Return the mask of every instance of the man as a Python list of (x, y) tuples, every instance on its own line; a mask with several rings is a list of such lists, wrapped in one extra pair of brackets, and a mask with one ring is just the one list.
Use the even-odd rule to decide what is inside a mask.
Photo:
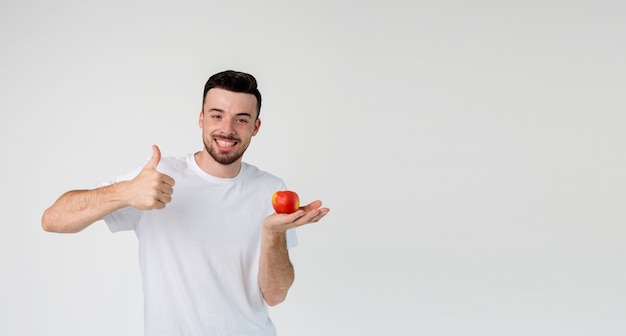
[(181, 157), (162, 157), (159, 148), (153, 144), (153, 156), (145, 165), (95, 189), (68, 191), (43, 213), (42, 224), (45, 231), (67, 233), (80, 231), (102, 218), (112, 232), (134, 230), (139, 242), (139, 255), (145, 304), (145, 335), (274, 335), (276, 331), (266, 308), (283, 302), (294, 279), (294, 270), (289, 258), (288, 249), (296, 245), (295, 228), (318, 221), (329, 212), (318, 199), (291, 214), (275, 214), (270, 203), (273, 192), (286, 188), (282, 180), (242, 161), (243, 154), (260, 127), (261, 96), (255, 78), (249, 74), (228, 70), (211, 76), (205, 86), (199, 120), (204, 146), (201, 151)]

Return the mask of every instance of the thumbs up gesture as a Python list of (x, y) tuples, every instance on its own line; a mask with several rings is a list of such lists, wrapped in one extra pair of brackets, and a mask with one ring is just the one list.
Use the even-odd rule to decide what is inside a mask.
[(172, 199), (173, 187), (175, 183), (173, 178), (157, 171), (157, 167), (161, 159), (161, 153), (158, 146), (153, 145), (153, 154), (151, 158), (138, 175), (130, 181), (130, 188), (128, 188), (128, 195), (131, 206), (142, 210), (163, 209)]

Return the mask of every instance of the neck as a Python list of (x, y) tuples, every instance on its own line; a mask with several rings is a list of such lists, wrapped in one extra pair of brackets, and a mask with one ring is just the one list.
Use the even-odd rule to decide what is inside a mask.
[(241, 167), (241, 159), (240, 159), (229, 165), (225, 165), (215, 161), (205, 150), (203, 150), (194, 154), (195, 161), (202, 170), (208, 174), (216, 177), (223, 178), (233, 178), (239, 174)]

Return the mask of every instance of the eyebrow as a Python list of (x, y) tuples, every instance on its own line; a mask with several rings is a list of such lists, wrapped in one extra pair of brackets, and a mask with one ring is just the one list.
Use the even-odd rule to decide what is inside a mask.
[[(210, 112), (214, 112), (225, 113), (225, 111), (221, 109), (217, 108), (211, 108), (207, 111)], [(252, 118), (252, 114), (247, 112), (239, 112), (241, 113), (237, 113), (236, 116), (247, 116), (251, 118)]]

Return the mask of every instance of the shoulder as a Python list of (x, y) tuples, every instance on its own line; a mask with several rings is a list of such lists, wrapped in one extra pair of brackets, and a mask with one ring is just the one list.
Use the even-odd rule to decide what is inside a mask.
[(187, 156), (168, 156), (166, 157), (162, 157), (157, 167), (157, 171), (167, 174), (174, 174), (174, 175), (182, 173), (188, 169), (188, 165)]
[(262, 180), (266, 183), (272, 184), (280, 186), (284, 184), (283, 180), (279, 177), (273, 174), (266, 171), (260, 169), (256, 166), (243, 162), (242, 165), (242, 171), (244, 174), (246, 179), (258, 180)]

